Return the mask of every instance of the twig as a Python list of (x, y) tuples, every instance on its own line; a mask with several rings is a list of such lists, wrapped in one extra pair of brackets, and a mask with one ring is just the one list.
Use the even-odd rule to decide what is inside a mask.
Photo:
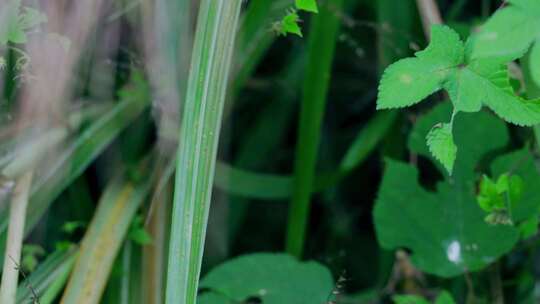
[(424, 30), (426, 37), (430, 40), (431, 26), (434, 24), (444, 24), (438, 7), (434, 0), (416, 0), (419, 11), (421, 17)]
[(13, 261), (6, 259), (4, 261), (0, 291), (0, 303), (5, 304), (15, 304), (16, 292), (19, 274), (18, 269), (13, 267), (12, 263), (19, 264), (21, 256), (21, 251), (24, 234), (24, 230), (28, 200), (32, 179), (32, 171), (25, 173), (19, 178), (14, 190), (13, 198), (11, 202), (9, 218), (8, 235), (5, 257), (12, 257)]
[(491, 303), (496, 304), (504, 304), (504, 296), (500, 270), (500, 266), (499, 262), (495, 262), (492, 266), (490, 270), (490, 277), (489, 275), (490, 287), (492, 296)]

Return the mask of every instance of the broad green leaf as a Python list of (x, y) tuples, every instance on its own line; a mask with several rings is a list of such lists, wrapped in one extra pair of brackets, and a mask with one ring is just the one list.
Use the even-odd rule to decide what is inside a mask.
[[(531, 126), (540, 123), (540, 99), (526, 100), (516, 95), (511, 85), (505, 59), (488, 57), (471, 58), (471, 53), (477, 37), (472, 38), (468, 41), (466, 51), (457, 34), (448, 27), (440, 26), (432, 26), (432, 40), (429, 46), (423, 51), (416, 53), (416, 57), (403, 59), (393, 64), (385, 70), (379, 86), (377, 109), (383, 109), (409, 106), (419, 102), (431, 94), (443, 88), (448, 92), (454, 108), (454, 113), (461, 112), (478, 112), (484, 104), (506, 121), (521, 126)], [(449, 173), (453, 171), (451, 164), (447, 159), (445, 165)]]
[(481, 109), (482, 104), (487, 106), (503, 119), (516, 125), (529, 126), (540, 123), (540, 100), (525, 100), (515, 94), (510, 83), (507, 68), (499, 58), (481, 58), (465, 62), (463, 47), (456, 33), (447, 27), (433, 26), (433, 39), (427, 49), (416, 54), (416, 58), (408, 58), (400, 60), (387, 68), (381, 80), (377, 105), (378, 109), (391, 108), (409, 106), (419, 102), (431, 94), (443, 88), (447, 90), (456, 111), (469, 112), (475, 112)]
[[(445, 277), (455, 276), (468, 271), (480, 270), (510, 250), (519, 239), (519, 230), (508, 226), (491, 226), (484, 222), (485, 213), (475, 202), (477, 176), (475, 169), (479, 161), (488, 153), (506, 146), (508, 139), (508, 132), (503, 122), (484, 112), (473, 114), (462, 113), (454, 118), (454, 138), (457, 145), (468, 147), (468, 152), (457, 154), (453, 175), (437, 183), (435, 191), (428, 191), (421, 186), (418, 177), (418, 170), (413, 166), (388, 159), (387, 165), (374, 210), (374, 221), (378, 240), (383, 248), (390, 249), (405, 247), (412, 251), (411, 260), (416, 267), (425, 272)], [(452, 114), (451, 104), (443, 103), (428, 114), (419, 119), (410, 135), (409, 144), (411, 150), (421, 155), (433, 158), (424, 139), (434, 123)]]
[(427, 144), (431, 153), (437, 160), (441, 162), (448, 172), (451, 174), (456, 157), (457, 152), (457, 148), (454, 142), (452, 132), (452, 126), (449, 124), (438, 124), (433, 127), (430, 131), (427, 136)]
[(442, 291), (438, 296), (435, 302), (435, 304), (454, 304), (456, 303), (450, 293), (446, 291)]
[(479, 99), (499, 116), (505, 120), (511, 123), (522, 126), (531, 126), (540, 123), (540, 99), (526, 100), (520, 97), (515, 94), (509, 80), (508, 71), (506, 66), (496, 65), (490, 60), (479, 60), (469, 68), (472, 72), (469, 81), (476, 86), (477, 93), (468, 95)]
[(423, 298), (423, 297), (415, 295), (399, 295), (392, 297), (394, 304), (429, 304), (431, 303)]
[(466, 69), (458, 69), (449, 74), (448, 80), (445, 84), (444, 87), (448, 93), (456, 112), (477, 112), (481, 110), (484, 97), (484, 92), (478, 89), (476, 81), (476, 75), (470, 69), (464, 68)]
[(310, 11), (308, 12), (318, 13), (318, 9), (316, 0), (295, 0), (295, 4), (297, 9), (301, 10)]
[(540, 32), (540, 2), (533, 0), (514, 0), (508, 1), (510, 5), (497, 11), (481, 28), (480, 32), (472, 37), (471, 43), (471, 59), (479, 58), (496, 57), (508, 61), (519, 58), (526, 52), (530, 45), (538, 39)]
[[(289, 303), (302, 304), (325, 303), (331, 295), (334, 287), (332, 276), (328, 269), (316, 262), (300, 262), (291, 256), (283, 254), (274, 254), (260, 253), (239, 257), (229, 261), (217, 267), (208, 273), (201, 281), (201, 288), (210, 290), (206, 293), (220, 295), (234, 303), (240, 303), (252, 297), (260, 298), (264, 304), (278, 304)], [(207, 301), (203, 303), (214, 303), (224, 304), (229, 302)]]
[(216, 293), (210, 292), (205, 292), (198, 296), (197, 303), (200, 304), (235, 304), (235, 301), (233, 301), (222, 295)]
[(432, 27), (431, 41), (428, 47), (424, 50), (416, 53), (416, 57), (403, 59), (391, 65), (385, 70), (380, 83), (377, 104), (378, 109), (396, 108), (409, 106), (419, 102), (433, 93), (441, 89), (449, 75), (464, 59), (464, 46), (459, 37), (454, 31), (447, 27), (438, 25)]

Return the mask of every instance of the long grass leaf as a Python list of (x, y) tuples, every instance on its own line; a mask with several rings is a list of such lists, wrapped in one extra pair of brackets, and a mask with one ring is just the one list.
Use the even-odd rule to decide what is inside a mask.
[(166, 294), (166, 304), (180, 303), (195, 304), (202, 259), (207, 221), (209, 211), (218, 140), (234, 41), (242, 0), (202, 0), (200, 7), (190, 74), (184, 108), (177, 162), (175, 193), (171, 227)]
[[(149, 98), (134, 98), (121, 101), (112, 109), (88, 127), (50, 164), (50, 169), (36, 179), (32, 186), (25, 228), (26, 233), (32, 230), (57, 196), (78, 177), (103, 150), (149, 105)], [(0, 249), (3, 256), (8, 220), (7, 212), (4, 210), (0, 216)]]
[(60, 293), (62, 287), (65, 283), (74, 263), (77, 252), (77, 246), (69, 249), (56, 251), (50, 255), (39, 265), (37, 269), (20, 284), (17, 290), (17, 304), (21, 304), (32, 303), (32, 299), (34, 296), (33, 291), (38, 296), (41, 304), (52, 303), (47, 299), (54, 298)]
[(344, 0), (331, 0), (321, 6), (321, 12), (314, 17), (309, 37), (308, 61), (304, 83), (294, 169), (294, 186), (289, 213), (287, 232), (286, 248), (287, 252), (298, 257), (302, 255), (305, 234), (315, 173), (321, 126), (324, 114), (329, 84), (329, 75), (331, 70), (340, 21), (336, 13), (342, 9)]
[(148, 193), (150, 183), (149, 178), (138, 181), (131, 180), (124, 173), (111, 181), (100, 200), (98, 208), (86, 233), (80, 245), (80, 252), (78, 256), (72, 273), (63, 296), (61, 303), (77, 303), (82, 304), (99, 303), (113, 264), (126, 236), (133, 218), (136, 212)]
[(9, 258), (4, 259), (2, 274), (2, 279), (0, 289), (0, 303), (9, 304), (14, 304), (16, 300), (16, 293), (19, 273), (22, 245), (24, 237), (24, 229), (28, 203), (29, 194), (33, 176), (33, 172), (31, 171), (22, 175), (18, 180), (14, 190), (13, 198), (10, 204), (9, 224), (6, 251), (5, 255)]

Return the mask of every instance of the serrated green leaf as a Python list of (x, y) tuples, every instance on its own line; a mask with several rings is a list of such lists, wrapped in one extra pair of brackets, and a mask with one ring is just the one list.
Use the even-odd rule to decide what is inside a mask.
[[(526, 100), (516, 95), (510, 83), (507, 66), (503, 64), (506, 58), (483, 57), (464, 60), (465, 50), (457, 34), (448, 27), (440, 26), (432, 26), (432, 40), (429, 46), (423, 51), (416, 53), (416, 57), (403, 59), (393, 64), (386, 69), (380, 82), (377, 109), (395, 108), (409, 106), (419, 102), (431, 94), (443, 88), (447, 90), (456, 112), (478, 112), (484, 104), (506, 121), (521, 126), (530, 126), (540, 123), (540, 99)], [(478, 37), (469, 40), (467, 47), (469, 53)]]
[(484, 62), (480, 59), (476, 65), (470, 67), (471, 72), (470, 82), (476, 86), (477, 94), (471, 95), (480, 100), (500, 117), (505, 120), (511, 123), (522, 126), (531, 126), (540, 123), (540, 99), (527, 100), (520, 97), (515, 94), (509, 81), (508, 70), (506, 66), (496, 65), (494, 67), (491, 61)]
[(516, 59), (524, 55), (529, 47), (538, 37), (540, 33), (540, 18), (537, 17), (540, 13), (540, 2), (533, 0), (515, 0), (508, 1), (511, 5), (497, 11), (481, 28), (480, 32), (473, 36), (471, 42), (471, 52), (470, 56), (472, 59), (479, 58), (494, 57), (508, 61)]
[(285, 35), (289, 34), (288, 33), (297, 35), (301, 37), (303, 36), (302, 33), (300, 26), (298, 24), (299, 20), (299, 16), (296, 11), (291, 11), (282, 19), (278, 26), (280, 34)]
[[(418, 181), (418, 170), (409, 164), (388, 160), (384, 175), (374, 210), (374, 219), (377, 238), (382, 247), (386, 249), (407, 248), (411, 251), (411, 261), (416, 267), (425, 272), (445, 277), (452, 277), (463, 273), (482, 269), (498, 258), (512, 249), (519, 239), (519, 230), (512, 226), (491, 226), (484, 221), (485, 212), (475, 203), (477, 174), (475, 171), (480, 160), (490, 153), (506, 146), (509, 139), (508, 132), (504, 123), (488, 113), (481, 112), (473, 114), (463, 113), (454, 117), (454, 140), (457, 145), (470, 147), (469, 151), (457, 155), (452, 176), (436, 184), (435, 190), (425, 190)], [(409, 138), (410, 150), (434, 160), (424, 139), (434, 124), (451, 115), (453, 109), (449, 103), (443, 103), (418, 120)]]
[(318, 13), (318, 9), (316, 0), (295, 0), (295, 5), (297, 9), (315, 13)]
[(479, 90), (474, 80), (475, 74), (468, 69), (457, 69), (450, 74), (448, 80), (445, 84), (445, 88), (448, 93), (456, 112), (477, 112), (482, 108), (483, 92)]
[(424, 50), (416, 53), (416, 58), (408, 58), (400, 60), (388, 67), (385, 71), (380, 83), (377, 104), (377, 109), (384, 109), (404, 107), (412, 105), (419, 102), (431, 94), (441, 89), (449, 74), (453, 69), (463, 62), (464, 58), (464, 46), (456, 32), (445, 26), (437, 25), (432, 27), (432, 40), (428, 47)]
[(431, 129), (426, 138), (429, 149), (433, 156), (442, 163), (450, 175), (452, 174), (453, 167), (456, 157), (457, 151), (457, 147), (454, 142), (452, 132), (452, 126), (446, 123), (436, 125)]
[[(263, 253), (244, 256), (231, 260), (222, 265), (215, 268), (203, 278), (200, 284), (202, 288), (209, 289), (208, 293), (218, 294), (234, 303), (240, 303), (251, 297), (258, 297), (266, 304), (278, 304), (289, 303), (302, 304), (325, 303), (331, 294), (334, 287), (333, 279), (328, 269), (316, 262), (300, 262), (293, 257), (285, 254), (270, 254)], [(228, 302), (207, 301), (204, 303), (218, 303), (223, 304)]]

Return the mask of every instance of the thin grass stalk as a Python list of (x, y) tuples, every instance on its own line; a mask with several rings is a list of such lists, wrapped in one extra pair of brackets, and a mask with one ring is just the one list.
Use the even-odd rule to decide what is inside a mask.
[(69, 249), (65, 249), (57, 250), (46, 257), (38, 266), (35, 270), (26, 277), (24, 281), (20, 283), (17, 292), (17, 304), (25, 304), (32, 303), (32, 299), (37, 295), (41, 304), (51, 303), (56, 298), (63, 288), (72, 269), (79, 249), (75, 245)]
[(205, 239), (217, 150), (217, 146), (233, 48), (242, 0), (201, 0), (200, 8), (187, 91), (184, 108), (178, 152), (175, 188), (169, 248), (168, 269), (166, 292), (166, 304), (184, 303), (189, 304), (196, 304), (196, 299)]
[(313, 183), (315, 179), (315, 171), (322, 121), (325, 109), (331, 69), (335, 50), (335, 45), (340, 23), (338, 15), (343, 7), (343, 0), (330, 0), (321, 6), (320, 14), (314, 16), (314, 20), (310, 30), (308, 56), (308, 61), (303, 90), (303, 96), (301, 106), (300, 119), (294, 169), (294, 186), (288, 221), (286, 241), (286, 252), (298, 257), (302, 256), (309, 213), (311, 196), (313, 189)]
[(24, 228), (29, 195), (33, 173), (30, 171), (20, 177), (15, 187), (13, 197), (11, 202), (7, 243), (5, 256), (2, 275), (2, 279), (0, 289), (0, 303), (7, 304), (15, 304), (21, 255), (22, 244), (24, 237)]
[(65, 285), (68, 279), (74, 264), (76, 256), (70, 257), (60, 270), (56, 278), (51, 283), (40, 298), (40, 304), (49, 304), (53, 303), (56, 298), (58, 297)]
[(434, 24), (444, 24), (436, 1), (432, 0), (416, 0), (418, 8), (420, 14), (425, 35), (429, 40), (431, 33), (431, 26)]
[(159, 304), (164, 302), (165, 288), (165, 274), (167, 253), (168, 231), (170, 224), (170, 215), (172, 196), (172, 170), (168, 168), (174, 168), (174, 162), (171, 160), (171, 164), (167, 163), (166, 168), (158, 167), (158, 170), (160, 178), (154, 187), (154, 193), (150, 204), (150, 208), (145, 226), (152, 238), (152, 242), (143, 247), (142, 283), (144, 287), (142, 291), (143, 299), (143, 303), (154, 304)]

